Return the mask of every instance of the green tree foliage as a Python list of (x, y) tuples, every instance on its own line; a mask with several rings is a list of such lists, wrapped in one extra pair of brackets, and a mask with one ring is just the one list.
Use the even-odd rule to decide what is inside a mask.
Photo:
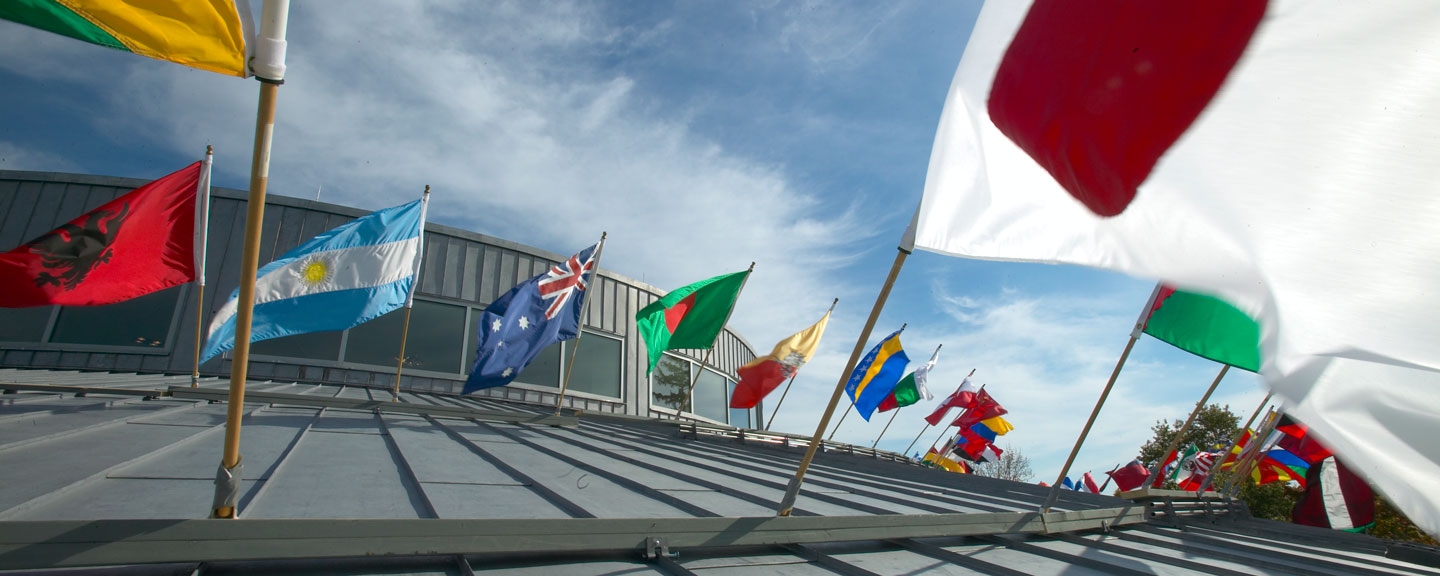
[[(1240, 423), (1239, 418), (1231, 412), (1228, 405), (1211, 404), (1202, 409), (1180, 443), (1179, 450), (1183, 451), (1186, 446), (1193, 444), (1203, 449), (1221, 449), (1231, 440)], [(1151, 428), (1155, 436), (1140, 449), (1139, 460), (1144, 464), (1152, 467), (1162, 459), (1165, 448), (1169, 446), (1184, 423), (1184, 419), (1177, 419), (1169, 422), (1159, 421)]]

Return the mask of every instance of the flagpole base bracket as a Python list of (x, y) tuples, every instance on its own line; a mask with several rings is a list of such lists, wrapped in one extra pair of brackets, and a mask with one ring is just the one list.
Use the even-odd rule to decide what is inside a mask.
[(242, 480), (243, 466), (243, 461), (238, 463), (232, 468), (228, 469), (224, 467), (223, 463), (217, 467), (217, 475), (214, 482), (216, 488), (212, 505), (212, 518), (218, 518), (216, 512), (222, 509), (227, 509), (231, 511), (229, 518), (238, 516), (237, 504)]

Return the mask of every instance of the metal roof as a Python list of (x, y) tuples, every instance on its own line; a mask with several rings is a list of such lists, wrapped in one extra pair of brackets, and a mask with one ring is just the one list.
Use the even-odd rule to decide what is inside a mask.
[(1148, 503), (1066, 491), (1051, 514), (1036, 513), (1046, 491), (1035, 485), (941, 472), (910, 464), (898, 455), (832, 443), (815, 461), (791, 519), (772, 516), (808, 439), (747, 430), (601, 414), (553, 414), (554, 407), (436, 393), (404, 393), (398, 403), (383, 389), (288, 382), (251, 382), (242, 433), (241, 521), (207, 520), (224, 427), (223, 380), (209, 379), (193, 390), (187, 376), (0, 370), (0, 477), (0, 571), (63, 567), (79, 573), (112, 573), (124, 564), (134, 573), (497, 574), (1088, 574), (1440, 574), (1434, 549), (1394, 545), (1370, 537), (1251, 519), (1242, 509), (1217, 501), (1183, 501), (1161, 495)]

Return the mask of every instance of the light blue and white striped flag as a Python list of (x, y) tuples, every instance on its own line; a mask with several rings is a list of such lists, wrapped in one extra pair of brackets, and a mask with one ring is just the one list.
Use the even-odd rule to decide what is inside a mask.
[[(298, 334), (346, 329), (366, 322), (404, 305), (411, 296), (418, 274), (427, 198), (372, 213), (323, 233), (263, 267), (257, 272), (251, 342)], [(213, 317), (201, 362), (234, 348), (238, 289)]]

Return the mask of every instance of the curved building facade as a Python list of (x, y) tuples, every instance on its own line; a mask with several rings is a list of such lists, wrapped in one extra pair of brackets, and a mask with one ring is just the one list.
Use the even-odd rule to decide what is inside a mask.
[[(650, 417), (690, 417), (742, 427), (758, 426), (763, 407), (748, 411), (727, 408), (737, 368), (756, 356), (742, 336), (727, 329), (720, 336), (708, 363), (702, 366), (703, 351), (671, 351), (647, 378), (645, 346), (635, 328), (634, 313), (664, 295), (662, 290), (602, 268), (592, 288), (581, 339), (549, 347), (510, 386), (481, 391), (480, 395), (554, 405), (566, 364), (574, 356), (575, 368), (563, 403), (576, 409)], [(110, 306), (0, 309), (0, 367), (155, 373), (190, 373), (194, 364), (198, 289), (189, 284)], [(459, 393), (474, 355), (474, 332), (482, 309), (510, 288), (568, 257), (488, 236), (432, 223), (426, 226), (424, 260), (409, 332), (401, 388), (419, 391)], [(250, 379), (321, 382), (387, 389), (393, 386), (400, 345), (403, 311), (396, 311), (350, 330), (302, 335), (260, 342), (251, 347)], [(145, 180), (55, 173), (0, 171), (0, 251), (7, 251), (141, 185)], [(201, 306), (203, 327), (238, 284), (247, 199), (246, 192), (214, 187), (207, 253), (207, 284)], [(368, 212), (355, 208), (274, 195), (267, 199), (261, 243), (262, 265), (317, 234)], [(230, 369), (228, 355), (200, 365), (202, 375), (227, 377)], [(682, 414), (693, 381), (694, 413)]]

